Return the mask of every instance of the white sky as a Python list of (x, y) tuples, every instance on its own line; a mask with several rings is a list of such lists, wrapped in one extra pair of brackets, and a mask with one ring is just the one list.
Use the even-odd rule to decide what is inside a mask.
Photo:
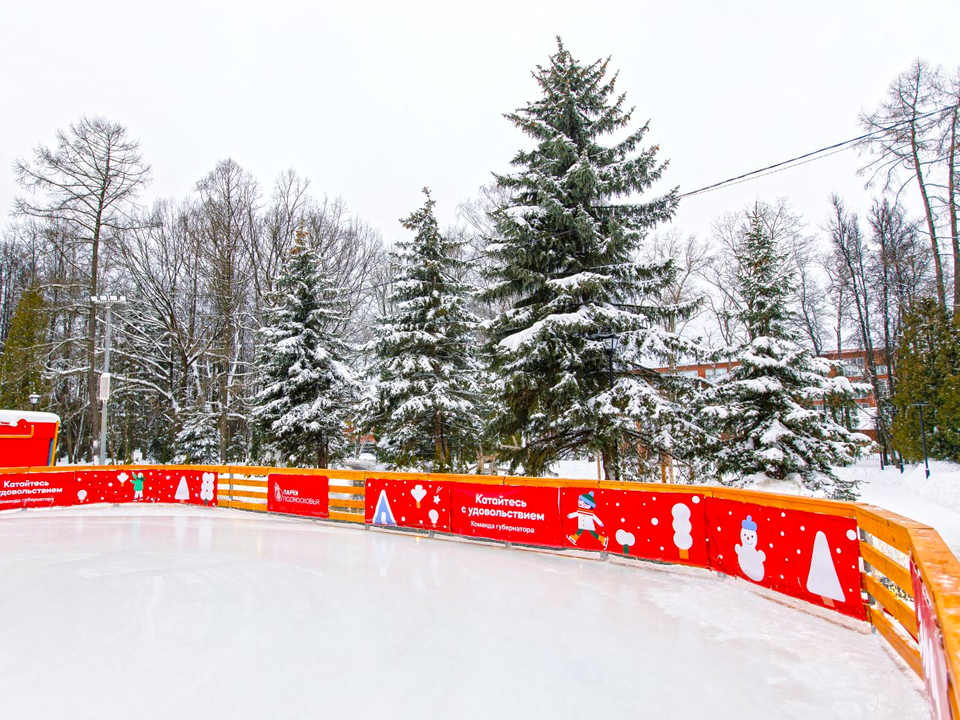
[[(382, 230), (387, 241), (404, 232), (396, 220), (421, 205), (420, 187), (432, 187), (442, 222), (452, 222), (457, 202), (472, 196), (493, 170), (502, 170), (525, 140), (501, 115), (538, 96), (530, 71), (554, 50), (556, 33), (582, 62), (609, 55), (639, 120), (652, 119), (651, 140), (671, 163), (664, 185), (689, 190), (855, 136), (859, 110), (877, 105), (889, 82), (918, 55), (953, 68), (960, 64), (960, 1), (839, 2), (603, 2), (342, 2), (212, 2), (171, 0), (159, 3), (0, 0), (0, 94), (6, 105), (0, 121), (0, 208), (9, 209), (16, 191), (9, 165), (84, 113), (101, 114), (124, 123), (140, 141), (155, 178), (146, 196), (182, 196), (222, 158), (232, 157), (258, 177), (267, 195), (277, 173), (290, 166), (311, 180), (314, 193), (343, 197), (353, 212)], [(812, 226), (824, 222), (829, 192), (838, 191), (864, 212), (869, 198), (855, 174), (859, 158), (851, 152), (683, 202), (674, 225), (705, 236), (715, 216), (759, 198), (787, 197)]]

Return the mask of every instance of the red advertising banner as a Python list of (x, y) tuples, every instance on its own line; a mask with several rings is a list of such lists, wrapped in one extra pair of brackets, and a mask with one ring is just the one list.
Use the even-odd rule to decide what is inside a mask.
[(40, 507), (60, 507), (73, 505), (78, 502), (73, 472), (50, 472), (41, 473), (0, 475), (0, 510), (5, 510)]
[(532, 486), (510, 486), (471, 484), (456, 484), (451, 491), (453, 532), (462, 535), (518, 543), (557, 547), (561, 546), (561, 533), (559, 513), (559, 488)]
[(451, 528), (451, 483), (413, 480), (399, 480), (367, 479), (365, 498), (365, 522), (369, 524), (407, 527), (445, 532), (449, 532)]
[(939, 626), (931, 597), (914, 563), (911, 560), (910, 567), (919, 635), (918, 639), (923, 673), (923, 678), (933, 720), (954, 720), (949, 697), (949, 678), (942, 632)]
[(322, 518), (329, 518), (329, 480), (327, 476), (313, 475), (272, 474), (268, 476), (268, 511), (304, 516)]
[(706, 516), (711, 568), (727, 574), (743, 578), (762, 586), (859, 619), (866, 617), (860, 589), (859, 560), (859, 538), (855, 519), (777, 508), (711, 497), (706, 499)]
[(709, 561), (707, 540), (704, 497), (698, 494), (597, 489), (563, 488), (560, 497), (560, 511), (563, 534), (563, 546), (587, 550), (602, 550), (640, 558), (706, 567)]
[(125, 469), (121, 470), (101, 470), (81, 471), (76, 473), (74, 504), (143, 502), (154, 503), (177, 503), (216, 506), (217, 473), (179, 470), (143, 469), (145, 470)]

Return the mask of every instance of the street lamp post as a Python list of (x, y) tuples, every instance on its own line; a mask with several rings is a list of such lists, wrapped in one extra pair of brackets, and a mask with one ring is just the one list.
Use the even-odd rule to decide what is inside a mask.
[[(609, 386), (612, 393), (615, 382), (613, 366), (613, 360), (618, 344), (618, 336), (612, 332), (607, 332), (588, 335), (587, 339), (599, 341), (603, 341), (603, 345), (608, 361)], [(613, 449), (614, 479), (619, 481), (619, 471), (618, 444), (615, 438)]]
[(913, 403), (912, 405), (918, 408), (920, 424), (922, 448), (924, 457), (925, 471), (926, 477), (930, 478), (930, 473), (925, 433), (924, 412), (923, 408), (929, 405), (929, 403), (924, 402), (922, 403)]
[(104, 368), (100, 381), (100, 400), (102, 404), (99, 452), (99, 465), (106, 465), (106, 442), (108, 415), (108, 403), (110, 392), (111, 377), (110, 372), (110, 356), (112, 307), (127, 304), (124, 296), (102, 296), (91, 296), (91, 302), (95, 305), (102, 305), (105, 309), (105, 335), (104, 358)]
[(31, 409), (35, 411), (40, 398), (40, 395), (33, 391), (28, 397), (31, 404)]

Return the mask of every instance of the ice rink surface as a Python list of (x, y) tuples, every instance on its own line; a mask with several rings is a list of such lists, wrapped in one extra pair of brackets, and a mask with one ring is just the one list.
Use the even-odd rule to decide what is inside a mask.
[(854, 630), (762, 597), (742, 582), (702, 572), (588, 560), (223, 510), (129, 506), (0, 513), (0, 714), (6, 720), (45, 718), (149, 719), (424, 718), (819, 718), (928, 718), (920, 683), (889, 656), (878, 636)]

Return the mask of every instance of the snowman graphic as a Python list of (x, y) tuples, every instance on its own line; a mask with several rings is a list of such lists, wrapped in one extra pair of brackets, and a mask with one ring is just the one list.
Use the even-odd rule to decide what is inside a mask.
[(742, 522), (740, 536), (742, 545), (738, 543), (735, 547), (740, 567), (744, 574), (750, 579), (759, 583), (764, 577), (764, 570), (765, 552), (757, 550), (757, 524), (752, 520), (752, 516), (748, 515)]
[(585, 532), (589, 533), (603, 545), (603, 549), (606, 550), (609, 538), (597, 532), (597, 524), (602, 528), (604, 524), (595, 513), (596, 503), (593, 490), (578, 496), (577, 510), (566, 517), (578, 519), (578, 528), (576, 532), (566, 537), (576, 547), (580, 535)]

